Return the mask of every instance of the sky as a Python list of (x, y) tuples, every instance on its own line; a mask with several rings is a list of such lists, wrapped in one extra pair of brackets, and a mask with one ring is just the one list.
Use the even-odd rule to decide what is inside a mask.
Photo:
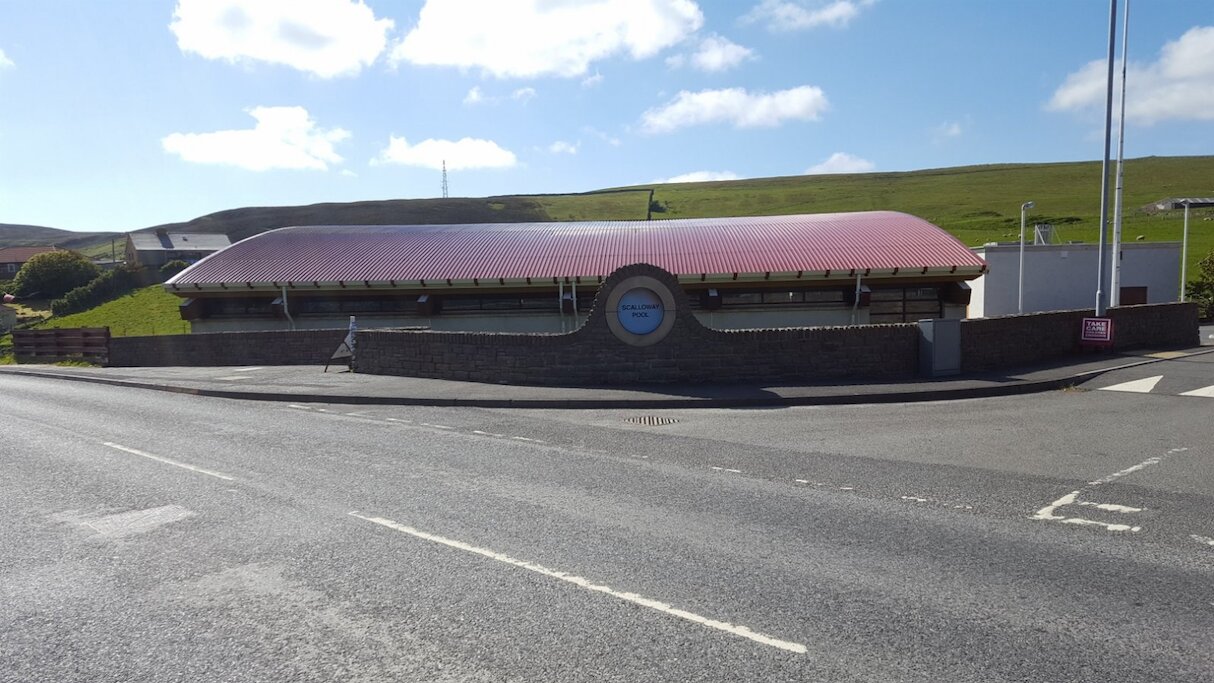
[[(0, 221), (76, 230), (127, 231), (233, 208), (441, 196), (444, 161), (451, 197), (577, 192), (646, 183), (937, 168), (973, 164), (1094, 160), (1102, 157), (1109, 8), (1107, 0), (234, 0), (0, 0)], [(1209, 0), (1133, 0), (1130, 17), (1125, 156), (1214, 154), (1214, 3)]]

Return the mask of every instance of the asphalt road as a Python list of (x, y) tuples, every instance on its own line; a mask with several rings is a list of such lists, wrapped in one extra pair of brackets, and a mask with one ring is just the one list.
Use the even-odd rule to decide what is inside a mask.
[[(1024, 397), (939, 403), (735, 411), (499, 411), (247, 403), (11, 376), (0, 377), (0, 681), (1214, 681), (1214, 397), (1180, 394), (1214, 384), (1214, 358), (1205, 356), (1111, 373), (1088, 388)], [(1158, 376), (1150, 391), (1096, 390)]]

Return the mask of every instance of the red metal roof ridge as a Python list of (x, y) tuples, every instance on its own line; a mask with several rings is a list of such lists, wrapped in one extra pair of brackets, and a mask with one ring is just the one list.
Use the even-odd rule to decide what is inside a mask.
[[(173, 278), (168, 284), (190, 286), (236, 283), (376, 281), (545, 279), (570, 277), (599, 278), (624, 265), (645, 260), (682, 277), (779, 272), (829, 273), (852, 269), (907, 271), (944, 268), (983, 269), (986, 264), (959, 240), (925, 219), (894, 210), (838, 213), (616, 221), (331, 226), (286, 226), (251, 236), (203, 260)], [(376, 239), (396, 235), (399, 239)]]

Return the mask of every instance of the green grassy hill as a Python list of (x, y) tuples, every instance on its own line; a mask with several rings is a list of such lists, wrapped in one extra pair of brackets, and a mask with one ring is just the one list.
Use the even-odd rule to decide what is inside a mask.
[[(874, 210), (898, 210), (919, 216), (939, 225), (973, 247), (991, 241), (1018, 239), (1020, 204), (1030, 200), (1037, 202), (1027, 221), (1054, 223), (1059, 240), (1097, 240), (1100, 209), (1100, 162), (977, 166), (911, 172), (792, 177), (658, 186), (654, 199), (666, 207), (663, 217), (753, 215)], [(1181, 212), (1154, 213), (1143, 209), (1151, 203), (1168, 196), (1214, 196), (1214, 156), (1133, 159), (1125, 162), (1124, 233), (1130, 241), (1142, 234), (1147, 241), (1179, 240), (1181, 231)], [(1203, 210), (1201, 219), (1214, 214)], [(1201, 239), (1195, 228), (1191, 237)]]
[[(881, 210), (898, 210), (935, 222), (969, 245), (1018, 239), (1020, 204), (1031, 199), (1038, 205), (1029, 215), (1029, 222), (1053, 222), (1058, 240), (1096, 241), (1099, 218), (1100, 162), (987, 165), (906, 172), (784, 177), (699, 183), (646, 185), (578, 194), (403, 200), (234, 209), (167, 226), (171, 230), (225, 233), (235, 241), (272, 228), (294, 225), (396, 224), (645, 219), (652, 189), (658, 209), (653, 219)], [(1125, 169), (1125, 239), (1152, 241), (1180, 240), (1181, 212), (1152, 213), (1142, 209), (1157, 200), (1168, 196), (1214, 196), (1214, 156), (1195, 157), (1152, 157), (1127, 160)], [(1191, 232), (1190, 266), (1214, 247), (1214, 227), (1202, 221), (1214, 212), (1201, 209)]]
[[(1096, 241), (1099, 218), (1100, 162), (1067, 163), (986, 165), (906, 172), (782, 177), (718, 182), (647, 185), (576, 194), (373, 201), (286, 207), (247, 207), (219, 212), (184, 222), (143, 229), (227, 234), (233, 242), (273, 228), (297, 225), (402, 224), (644, 219), (649, 208), (649, 193), (652, 189), (657, 207), (653, 219), (881, 210), (903, 211), (933, 221), (971, 246), (1018, 238), (1020, 204), (1028, 200), (1037, 202), (1028, 222), (1053, 222), (1058, 240)], [(1181, 212), (1153, 213), (1142, 209), (1157, 200), (1168, 196), (1214, 196), (1214, 156), (1193, 157), (1152, 157), (1127, 160), (1125, 175), (1125, 239), (1152, 241), (1180, 240)], [(84, 235), (34, 226), (0, 226), (0, 242), (58, 234), (58, 244), (97, 256), (109, 254), (109, 234)], [(1214, 248), (1214, 226), (1204, 219), (1214, 219), (1214, 210), (1197, 210), (1191, 233), (1190, 266)]]
[[(35, 246), (52, 245), (81, 252), (91, 257), (100, 255), (103, 250), (106, 256), (110, 254), (110, 237), (122, 238), (120, 233), (108, 233), (76, 232), (49, 227), (0, 223), (0, 247), (21, 246)], [(120, 253), (124, 245), (119, 244), (118, 249)]]
[[(178, 308), (181, 299), (165, 291), (161, 285), (153, 285), (138, 290), (84, 312), (60, 317), (48, 317), (43, 321), (32, 325), (33, 329), (92, 327), (109, 327), (113, 336), (134, 336), (164, 334), (181, 334), (190, 332), (189, 323), (180, 319)], [(30, 302), (33, 307), (21, 307), (22, 316), (29, 320), (49, 313), (49, 301)], [(0, 336), (0, 364), (13, 364), (11, 334)]]
[(52, 317), (34, 326), (37, 329), (89, 327), (109, 327), (113, 336), (130, 336), (190, 333), (189, 323), (180, 319), (178, 307), (182, 299), (165, 291), (161, 285), (152, 285), (138, 290), (84, 312), (58, 317)]

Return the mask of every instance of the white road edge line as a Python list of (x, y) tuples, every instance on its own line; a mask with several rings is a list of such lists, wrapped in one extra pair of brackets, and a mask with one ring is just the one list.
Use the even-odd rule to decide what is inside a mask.
[(233, 477), (216, 472), (148, 453), (132, 448), (109, 442), (102, 442), (104, 446), (135, 455), (202, 474), (228, 481), (234, 481)]
[(1210, 546), (1214, 546), (1214, 538), (1212, 538), (1194, 534), (1190, 535), (1190, 537), (1193, 540), (1199, 543)]
[(566, 582), (588, 590), (600, 593), (708, 627), (748, 639), (761, 644), (799, 654), (806, 654), (808, 650), (805, 645), (778, 639), (752, 630), (746, 627), (712, 619), (673, 607), (668, 604), (632, 593), (618, 591), (605, 585), (596, 584), (587, 579), (518, 559), (493, 551), (425, 532), (384, 518), (364, 516), (356, 512), (348, 512), (350, 516), (379, 525), (428, 541), (478, 555)]

